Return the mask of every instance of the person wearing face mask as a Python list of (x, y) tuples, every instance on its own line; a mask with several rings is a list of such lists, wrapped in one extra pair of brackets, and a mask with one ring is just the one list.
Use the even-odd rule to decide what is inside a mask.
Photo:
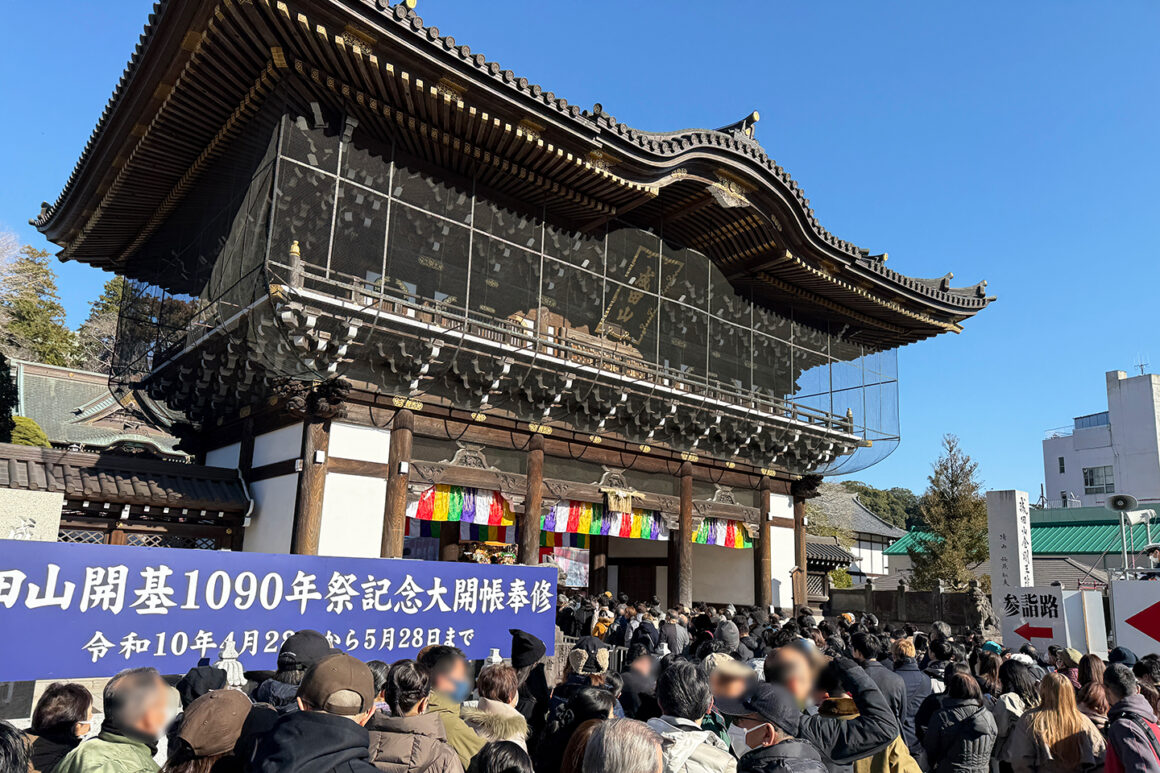
[(448, 744), (455, 750), (464, 769), (468, 768), (473, 757), (482, 749), (486, 742), (467, 725), (461, 717), (461, 704), (470, 696), (471, 686), (468, 676), (466, 659), (461, 651), (454, 647), (438, 645), (427, 648), (419, 654), (418, 662), (428, 673), (432, 690), (429, 702), (429, 711), (437, 715), (442, 723)]
[(728, 734), (733, 752), (739, 759), (737, 773), (827, 773), (819, 749), (810, 741), (797, 737), (801, 724), (802, 716), (794, 695), (782, 685), (758, 682), (739, 698), (718, 700), (718, 708), (733, 719)]
[(371, 762), (378, 770), (390, 773), (462, 773), (463, 767), (454, 749), (449, 745), (439, 716), (428, 712), (430, 693), (428, 676), (425, 670), (412, 660), (401, 660), (392, 665), (387, 677), (384, 690), (390, 714), (377, 710), (366, 726), (370, 734), (370, 748)]
[(79, 684), (58, 682), (48, 686), (38, 701), (33, 713), (31, 726), (29, 731), (31, 767), (32, 773), (52, 773), (64, 756), (74, 749), (91, 730), (92, 716), (92, 694)]
[(104, 720), (98, 736), (79, 745), (63, 758), (53, 773), (96, 773), (102, 771), (123, 771), (127, 773), (151, 773), (159, 769), (153, 759), (159, 738), (168, 723), (167, 687), (155, 668), (144, 667), (122, 670), (106, 684), (103, 693)]

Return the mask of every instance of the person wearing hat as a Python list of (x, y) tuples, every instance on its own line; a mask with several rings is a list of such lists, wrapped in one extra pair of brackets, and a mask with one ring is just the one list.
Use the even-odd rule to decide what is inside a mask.
[[(859, 759), (870, 757), (887, 748), (899, 734), (898, 723), (886, 699), (874, 682), (854, 661), (846, 658), (836, 658), (833, 666), (843, 692), (853, 700), (858, 716), (846, 719), (802, 714), (794, 735), (811, 742), (820, 752), (828, 770), (839, 771)], [(807, 705), (814, 691), (814, 675), (810, 657), (796, 647), (782, 647), (766, 667), (766, 682), (779, 685), (787, 690), (800, 710)], [(729, 711), (718, 700), (720, 710), (728, 715)]]
[(180, 727), (169, 747), (169, 757), (161, 773), (189, 773), (195, 770), (212, 770), (216, 773), (242, 770), (242, 761), (235, 759), (223, 763), (224, 758), (233, 756), (236, 745), (252, 706), (251, 702), (242, 692), (232, 689), (215, 689), (190, 702), (185, 708)]
[(1061, 648), (1057, 651), (1056, 658), (1058, 666), (1057, 671), (1064, 676), (1071, 682), (1074, 689), (1078, 691), (1081, 686), (1079, 680), (1079, 662), (1082, 657), (1081, 653), (1077, 650), (1073, 648)]
[(1120, 664), (1124, 665), (1130, 669), (1135, 665), (1138, 659), (1135, 653), (1126, 647), (1118, 646), (1109, 652), (1108, 660), (1109, 664)]
[(545, 659), (546, 649), (545, 643), (534, 635), (519, 629), (508, 629), (512, 636), (511, 663), (516, 670), (520, 693), (515, 707), (527, 720), (529, 731), (528, 735), (529, 753), (534, 754), (534, 744), (547, 722), (551, 699), (551, 689), (548, 684)]
[(296, 702), (300, 710), (282, 714), (268, 733), (259, 740), (248, 769), (257, 773), (319, 773), (332, 770), (338, 773), (377, 773), (369, 759), (370, 736), (364, 726), (373, 714), (375, 696), (373, 675), (366, 664), (346, 654), (338, 653), (321, 658), (305, 672), (297, 691)]
[(716, 700), (718, 708), (734, 720), (727, 731), (733, 752), (739, 759), (737, 769), (739, 773), (827, 773), (820, 750), (810, 741), (797, 737), (801, 723), (802, 715), (794, 695), (782, 685), (756, 682), (742, 695), (736, 698)]
[(266, 703), (281, 711), (293, 711), (296, 707), (295, 701), (299, 685), (308, 669), (322, 659), (338, 652), (322, 634), (313, 630), (303, 630), (295, 633), (286, 639), (281, 646), (277, 660), (277, 671), (273, 677), (262, 682), (254, 692), (252, 698), (255, 703)]

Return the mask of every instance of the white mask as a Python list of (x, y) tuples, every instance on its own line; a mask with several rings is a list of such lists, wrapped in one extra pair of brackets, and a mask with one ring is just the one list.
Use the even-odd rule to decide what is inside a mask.
[(734, 755), (739, 759), (744, 755), (755, 748), (750, 746), (746, 740), (749, 733), (756, 728), (747, 729), (736, 725), (732, 725), (727, 728), (727, 732)]

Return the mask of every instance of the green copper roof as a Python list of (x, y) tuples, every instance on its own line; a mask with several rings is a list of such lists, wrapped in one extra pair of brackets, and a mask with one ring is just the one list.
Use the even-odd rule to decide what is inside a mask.
[[(1120, 543), (1121, 534), (1117, 516), (1101, 508), (1077, 508), (1074, 513), (1061, 510), (1043, 511), (1033, 511), (1031, 532), (1032, 552), (1037, 555), (1102, 554), (1105, 550), (1118, 551)], [(1160, 541), (1160, 522), (1152, 524), (1150, 540), (1147, 524), (1139, 524), (1127, 530), (1129, 546), (1134, 544), (1138, 550), (1151, 541)], [(918, 535), (929, 534), (921, 532), (909, 532), (884, 550), (886, 555), (907, 555), (910, 548), (918, 546)], [(1057, 512), (1064, 517), (1053, 517)]]

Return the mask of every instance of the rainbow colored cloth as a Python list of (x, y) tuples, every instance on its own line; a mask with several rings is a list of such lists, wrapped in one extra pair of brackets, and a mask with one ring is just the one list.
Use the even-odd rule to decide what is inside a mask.
[(425, 490), (418, 501), (413, 515), (408, 511), (408, 515), (423, 521), (450, 522), (464, 522), (484, 526), (514, 526), (515, 518), (506, 500), (499, 491), (440, 485)]
[[(483, 541), (515, 544), (518, 530), (513, 526), (489, 526), (473, 524), (461, 521), (458, 525), (459, 538), (464, 541)], [(589, 535), (567, 534), (542, 531), (540, 535), (540, 546), (546, 548), (563, 547), (588, 548)], [(453, 528), (454, 524), (450, 522), (426, 521), (412, 517), (408, 519), (407, 537), (425, 537), (440, 538), (443, 528)]]
[(742, 549), (753, 547), (752, 542), (743, 524), (732, 519), (706, 517), (702, 522), (692, 539), (695, 544), (703, 544)]
[(549, 512), (542, 517), (541, 527), (544, 532), (598, 535), (668, 541), (669, 531), (658, 511), (635, 509), (630, 513), (626, 513), (606, 510), (603, 504), (568, 500), (562, 500), (555, 503)]

